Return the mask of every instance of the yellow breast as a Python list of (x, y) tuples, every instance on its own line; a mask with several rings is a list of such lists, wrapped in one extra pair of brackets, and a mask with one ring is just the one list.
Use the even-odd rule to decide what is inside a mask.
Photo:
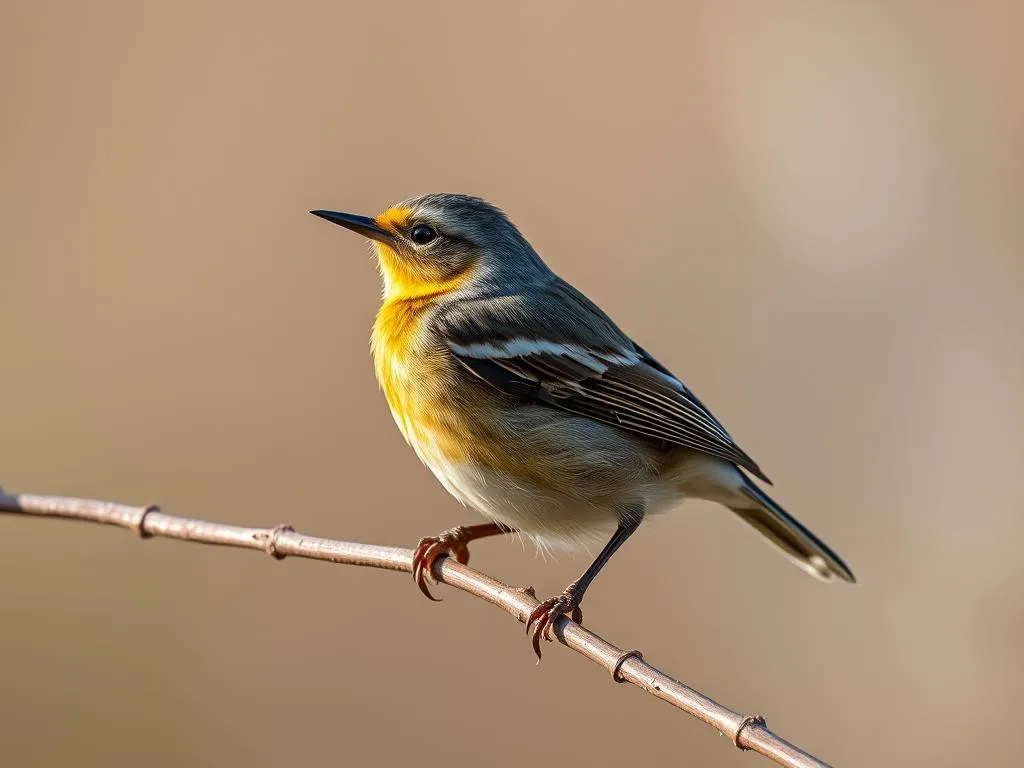
[(462, 419), (453, 401), (452, 361), (424, 331), (423, 325), (431, 299), (412, 299), (392, 299), (385, 301), (376, 318), (372, 340), (376, 376), (388, 402), (394, 419), (404, 437), (425, 463), (432, 466), (441, 461), (458, 461), (464, 454), (465, 439), (460, 428)]
[(417, 399), (411, 385), (416, 361), (420, 325), (422, 312), (402, 301), (388, 301), (381, 308), (376, 318), (372, 340), (372, 347), (377, 379), (386, 397), (394, 417), (406, 440), (412, 442), (416, 419)]

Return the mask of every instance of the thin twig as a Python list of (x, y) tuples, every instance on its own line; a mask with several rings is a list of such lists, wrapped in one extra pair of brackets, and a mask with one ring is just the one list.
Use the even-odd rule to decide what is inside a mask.
[[(277, 559), (294, 556), (337, 563), (412, 572), (412, 550), (319, 538), (298, 533), (286, 525), (268, 529), (242, 527), (167, 515), (154, 506), (145, 507), (93, 500), (0, 492), (0, 512), (81, 520), (129, 528), (145, 539), (154, 536), (264, 551)], [(636, 651), (624, 651), (564, 617), (553, 626), (557, 640), (609, 671), (616, 682), (629, 682), (714, 727), (741, 749), (756, 751), (780, 764), (792, 768), (829, 768), (826, 764), (771, 732), (761, 716), (746, 716), (731, 710), (654, 668)], [(524, 622), (538, 603), (530, 591), (511, 587), (445, 556), (435, 563), (432, 574), (437, 580), (490, 602)]]

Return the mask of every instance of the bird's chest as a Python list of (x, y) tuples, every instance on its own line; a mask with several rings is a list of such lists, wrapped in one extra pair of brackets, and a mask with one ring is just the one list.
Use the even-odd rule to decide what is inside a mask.
[(376, 376), (389, 405), (393, 417), (403, 436), (424, 462), (433, 468), (440, 463), (456, 459), (460, 451), (459, 436), (451, 423), (457, 412), (452, 402), (450, 358), (432, 344), (424, 330), (425, 310), (411, 302), (391, 302), (384, 305), (378, 314), (373, 333), (373, 352)]

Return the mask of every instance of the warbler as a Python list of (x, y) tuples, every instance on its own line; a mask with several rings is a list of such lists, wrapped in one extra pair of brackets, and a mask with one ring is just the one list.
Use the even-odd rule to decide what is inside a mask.
[(371, 239), (383, 281), (383, 301), (374, 324), (371, 346), (378, 380), (405, 440), (453, 496), (491, 522), (454, 528), (420, 541), (414, 556), (414, 580), (430, 599), (427, 578), (435, 561), (444, 554), (468, 562), (468, 542), (487, 536), (521, 532), (545, 547), (576, 548), (597, 540), (605, 542), (593, 563), (559, 595), (542, 602), (526, 623), (536, 655), (552, 624), (565, 613), (580, 622), (582, 597), (600, 570), (647, 516), (665, 511), (689, 496), (725, 505), (764, 536), (801, 569), (822, 580), (856, 581), (849, 567), (831, 549), (767, 495), (749, 476), (772, 483), (692, 391), (579, 291), (552, 272), (504, 212), (477, 196), (437, 193), (406, 200), (375, 217), (323, 210), (310, 212)]

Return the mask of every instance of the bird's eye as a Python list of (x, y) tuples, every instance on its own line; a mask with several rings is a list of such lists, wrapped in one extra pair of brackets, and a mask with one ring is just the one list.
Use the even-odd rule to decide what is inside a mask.
[(425, 245), (434, 240), (437, 236), (437, 232), (430, 226), (424, 224), (420, 224), (413, 227), (410, 233), (410, 237), (413, 242), (418, 245)]

